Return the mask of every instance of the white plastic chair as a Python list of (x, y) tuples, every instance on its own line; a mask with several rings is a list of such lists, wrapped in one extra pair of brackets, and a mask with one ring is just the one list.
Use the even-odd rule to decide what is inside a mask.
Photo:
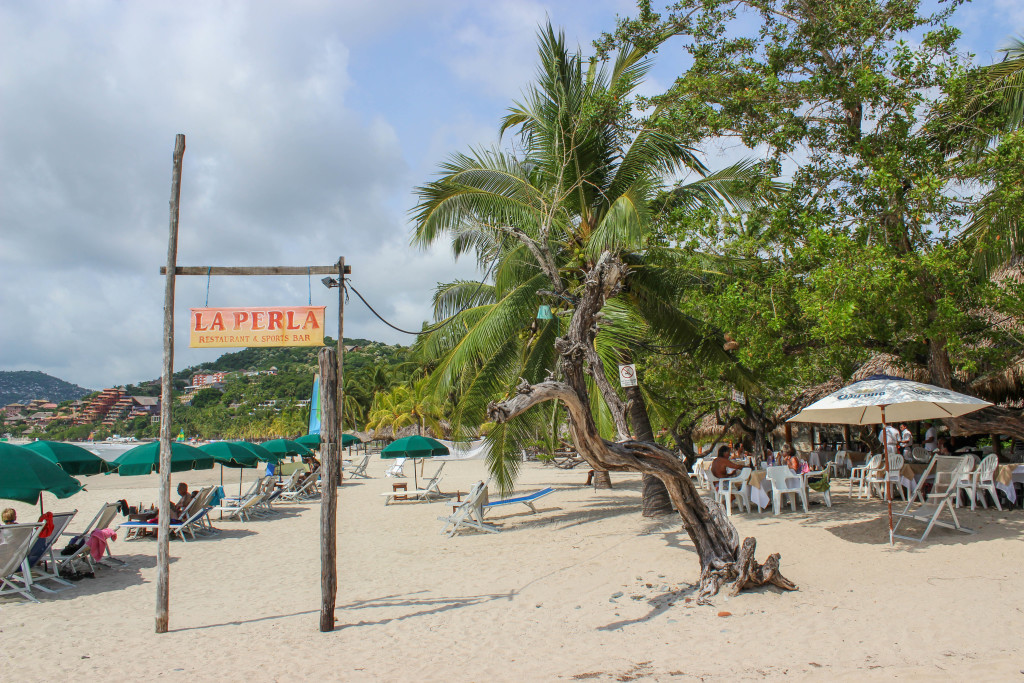
[(797, 496), (801, 500), (804, 512), (808, 512), (807, 493), (802, 475), (794, 473), (788, 466), (774, 466), (767, 469), (767, 477), (771, 481), (772, 489), (773, 513), (778, 516), (783, 502), (783, 496), (791, 495), (790, 503), (792, 511), (796, 512), (796, 502)]
[(960, 477), (956, 483), (954, 497), (954, 501), (955, 507), (959, 508), (961, 501), (960, 495), (961, 491), (965, 492), (971, 503), (972, 509), (974, 509), (975, 503), (975, 484), (979, 463), (979, 459), (977, 455), (971, 454), (966, 454), (962, 456), (968, 464), (964, 468)]
[(994, 454), (990, 454), (983, 459), (971, 476), (971, 509), (974, 510), (979, 490), (983, 493), (979, 501), (986, 510), (987, 506), (984, 493), (988, 493), (998, 510), (1002, 510), (998, 497), (995, 485), (994, 476), (995, 471), (998, 466), (998, 457)]
[(914, 446), (912, 449), (911, 456), (914, 461), (917, 462), (927, 463), (931, 459), (931, 454), (922, 446)]
[(720, 503), (724, 500), (727, 517), (732, 515), (732, 498), (737, 496), (746, 512), (750, 512), (749, 481), (752, 469), (746, 466), (734, 477), (718, 479), (715, 500)]
[(908, 500), (908, 495), (904, 491), (901, 481), (901, 473), (904, 463), (903, 455), (897, 454), (889, 454), (887, 471), (884, 466), (884, 462), (880, 462), (877, 468), (867, 474), (867, 484), (870, 494), (877, 486), (879, 498), (886, 499), (885, 488), (887, 481), (896, 488), (902, 500)]
[(868, 492), (866, 484), (868, 473), (874, 471), (880, 466), (882, 457), (880, 454), (870, 455), (865, 465), (850, 468), (850, 495), (852, 498), (854, 485), (856, 482), (858, 489), (857, 497), (861, 499)]

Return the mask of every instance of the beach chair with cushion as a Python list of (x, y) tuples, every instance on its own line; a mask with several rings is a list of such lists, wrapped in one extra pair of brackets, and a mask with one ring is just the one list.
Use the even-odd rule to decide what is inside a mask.
[(552, 493), (556, 490), (552, 487), (548, 487), (529, 494), (500, 500), (489, 502), (482, 506), (482, 512), (485, 514), (489, 512), (494, 508), (506, 505), (517, 504), (524, 504), (534, 513), (538, 513), (533, 503), (540, 498)]
[(366, 468), (370, 459), (369, 455), (365, 455), (358, 463), (350, 464), (347, 468), (343, 468), (345, 473), (350, 477), (370, 478), (366, 472)]
[(451, 515), (438, 517), (437, 519), (446, 523), (440, 532), (451, 537), (465, 529), (470, 529), (487, 533), (497, 533), (499, 529), (483, 522), (483, 508), (487, 500), (487, 485), (481, 480), (472, 486), (466, 498), (454, 511)]
[[(945, 456), (939, 455), (934, 457), (920, 479), (922, 483), (931, 480), (931, 490), (926, 494), (924, 485), (919, 485), (903, 511), (893, 515), (897, 519), (893, 531), (893, 537), (918, 542), (924, 541), (934, 526), (957, 530), (966, 533), (974, 533), (971, 529), (961, 526), (955, 512), (952, 501), (958, 489), (958, 482), (970, 466), (970, 460), (962, 456)], [(907, 521), (920, 521), (927, 525), (921, 537), (906, 536), (895, 533)], [(948, 511), (952, 519), (952, 523), (940, 521), (940, 517), (944, 509)]]
[(16, 524), (0, 526), (0, 596), (17, 594), (33, 602), (38, 602), (32, 591), (32, 574), (26, 570), (26, 561), (43, 526), (40, 522), (32, 524)]
[[(74, 585), (58, 576), (58, 565), (53, 553), (53, 548), (56, 544), (76, 514), (77, 510), (69, 512), (59, 513), (53, 513), (53, 529), (49, 536), (37, 538), (27, 558), (27, 566), (30, 572), (33, 583), (38, 584), (42, 581), (52, 581), (69, 588)], [(38, 585), (44, 591), (50, 590), (44, 586)], [(49, 568), (45, 564), (48, 558)]]
[[(72, 536), (72, 541), (81, 540), (81, 546), (66, 554), (63, 549), (57, 558), (58, 572), (66, 568), (73, 570), (76, 564), (84, 560), (89, 565), (90, 571), (95, 571), (95, 566), (87, 541), (93, 531), (110, 528), (114, 526), (113, 522), (118, 512), (118, 503), (106, 503), (100, 509), (96, 515), (89, 523), (84, 531), (78, 534), (71, 534), (65, 532), (65, 536)], [(112, 555), (108, 544), (105, 551), (107, 558), (120, 564), (125, 563)]]
[(715, 495), (715, 501), (724, 504), (727, 516), (731, 516), (732, 508), (732, 501), (734, 497), (739, 499), (740, 504), (746, 512), (750, 512), (749, 479), (752, 472), (752, 468), (744, 467), (735, 477), (722, 478), (717, 480)]
[(791, 510), (795, 512), (797, 497), (802, 503), (804, 513), (808, 512), (807, 493), (802, 475), (794, 473), (788, 466), (772, 466), (767, 469), (767, 477), (771, 482), (772, 490), (773, 512), (778, 515), (783, 504), (785, 496), (790, 495)]

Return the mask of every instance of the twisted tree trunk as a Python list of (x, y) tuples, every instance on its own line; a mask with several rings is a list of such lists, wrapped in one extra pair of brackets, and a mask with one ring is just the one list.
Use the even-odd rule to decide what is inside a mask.
[(627, 273), (626, 265), (606, 251), (588, 274), (583, 295), (572, 318), (566, 336), (558, 339), (554, 345), (560, 356), (565, 382), (548, 381), (533, 385), (523, 380), (514, 396), (488, 406), (489, 420), (502, 423), (545, 401), (558, 400), (565, 404), (569, 417), (569, 431), (578, 452), (598, 471), (634, 471), (657, 477), (664, 485), (697, 552), (702, 567), (697, 602), (704, 605), (727, 583), (732, 583), (731, 594), (736, 595), (744, 588), (771, 584), (788, 591), (797, 588), (779, 572), (780, 555), (774, 553), (760, 566), (754, 558), (756, 539), (746, 538), (741, 548), (738, 533), (718, 504), (705, 502), (699, 495), (681, 461), (670, 451), (652, 442), (635, 441), (609, 442), (601, 438), (590, 411), (585, 379), (584, 363), (592, 358), (597, 316), (607, 299), (617, 294)]

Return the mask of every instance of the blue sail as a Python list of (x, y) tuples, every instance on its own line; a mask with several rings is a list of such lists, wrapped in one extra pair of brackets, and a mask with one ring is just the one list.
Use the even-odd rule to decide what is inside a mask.
[(320, 434), (321, 428), (321, 414), (320, 391), (320, 378), (317, 374), (314, 378), (310, 407), (310, 413), (308, 434)]

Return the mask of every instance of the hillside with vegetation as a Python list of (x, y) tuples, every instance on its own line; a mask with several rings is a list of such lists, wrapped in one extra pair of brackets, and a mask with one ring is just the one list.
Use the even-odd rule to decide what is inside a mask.
[[(173, 431), (204, 439), (219, 438), (259, 439), (297, 436), (307, 431), (313, 381), (317, 371), (318, 347), (292, 347), (288, 348), (251, 348), (225, 354), (215, 360), (179, 370), (174, 375)], [(351, 428), (364, 428), (374, 393), (388, 389), (405, 379), (410, 369), (408, 348), (364, 339), (347, 339), (344, 363), (346, 392), (345, 425)], [(2, 429), (13, 435), (61, 440), (93, 438), (98, 440), (115, 435), (154, 438), (158, 436), (159, 423), (141, 415), (129, 421), (119, 421), (109, 426), (96, 423), (75, 425), (71, 419), (56, 419), (44, 427), (8, 424)], [(129, 396), (158, 396), (160, 392), (159, 378), (119, 388)], [(223, 385), (195, 390), (189, 386), (193, 375), (225, 372)], [(334, 341), (326, 337), (325, 342), (333, 347)]]
[(0, 371), (0, 405), (15, 403), (25, 404), (36, 399), (45, 399), (57, 403), (62, 401), (78, 399), (89, 394), (90, 390), (38, 371)]

